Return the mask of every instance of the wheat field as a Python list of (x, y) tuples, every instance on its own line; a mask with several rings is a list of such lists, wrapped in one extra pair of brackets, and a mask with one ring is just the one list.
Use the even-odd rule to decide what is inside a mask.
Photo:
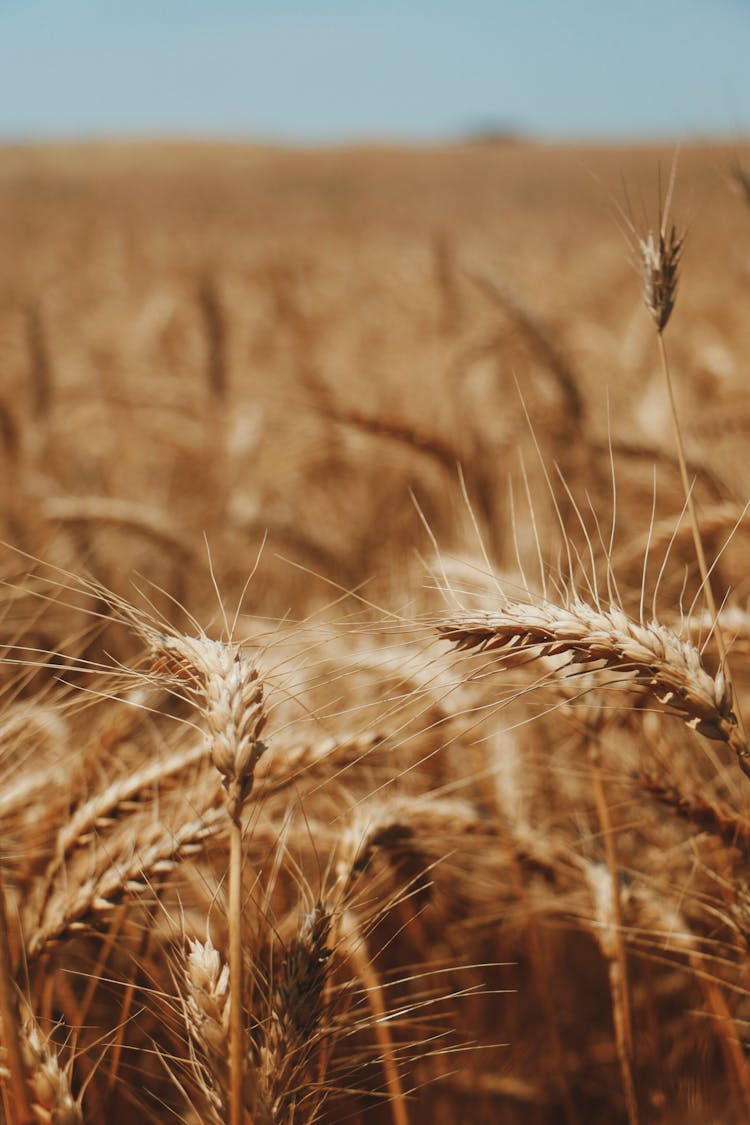
[[(502, 141), (417, 149), (288, 150), (235, 145), (113, 144), (0, 149), (1, 771), (0, 993), (2, 1120), (21, 1123), (434, 1123), (731, 1125), (750, 1119), (750, 773), (743, 710), (750, 721), (749, 386), (750, 152), (711, 145), (686, 146), (675, 163), (670, 148), (575, 148)], [(679, 419), (676, 443), (663, 362), (667, 360)]]

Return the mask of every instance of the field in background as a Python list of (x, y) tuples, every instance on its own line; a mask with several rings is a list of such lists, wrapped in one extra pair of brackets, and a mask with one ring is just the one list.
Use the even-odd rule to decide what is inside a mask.
[[(255, 1121), (336, 1122), (742, 1122), (750, 1116), (747, 786), (722, 735), (706, 739), (664, 710), (683, 711), (621, 660), (603, 671), (578, 644), (568, 665), (521, 630), (515, 650), (459, 654), (438, 630), (447, 619), (538, 597), (569, 603), (571, 580), (583, 602), (658, 621), (695, 644), (712, 679), (718, 660), (701, 598), (653, 326), (644, 308), (630, 216), (641, 233), (655, 225), (674, 153), (669, 150), (575, 149), (507, 143), (418, 150), (285, 151), (235, 146), (111, 145), (0, 150), (0, 460), (2, 676), (0, 824), (14, 974), (40, 1034), (54, 1043), (86, 1121), (223, 1120), (222, 1006), (213, 1025), (190, 992), (189, 941), (210, 939), (226, 955), (226, 847), (221, 788), (203, 747), (193, 693), (147, 651), (158, 632), (230, 638), (259, 661), (270, 713), (244, 831), (248, 1065), (259, 1077)], [(750, 209), (732, 172), (743, 151), (691, 146), (680, 153), (673, 216), (689, 230), (675, 312), (666, 332), (694, 487), (719, 602), (725, 597), (739, 698), (750, 702), (747, 499), (750, 495)], [(304, 1018), (289, 1015), (289, 979), (319, 909), (325, 918)]]

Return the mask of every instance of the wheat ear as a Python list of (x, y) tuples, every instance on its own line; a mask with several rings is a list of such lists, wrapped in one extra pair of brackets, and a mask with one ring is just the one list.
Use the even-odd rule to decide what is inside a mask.
[(201, 816), (171, 829), (151, 823), (153, 839), (124, 841), (118, 856), (107, 852), (100, 859), (101, 869), (84, 882), (75, 884), (70, 888), (63, 884), (59, 893), (49, 898), (28, 939), (27, 956), (32, 959), (39, 955), (47, 944), (60, 938), (67, 933), (84, 930), (95, 919), (112, 910), (116, 903), (126, 897), (143, 893), (156, 879), (173, 871), (179, 862), (200, 852), (206, 839), (214, 836), (226, 826), (223, 809), (209, 809)]
[(51, 497), (44, 500), (40, 507), (41, 517), (48, 522), (74, 525), (87, 524), (116, 527), (129, 531), (136, 531), (153, 540), (161, 546), (170, 549), (187, 567), (195, 565), (196, 553), (192, 543), (173, 525), (167, 513), (144, 504), (114, 497), (72, 497)]
[[(708, 610), (715, 625), (715, 634), (729, 701), (734, 697), (733, 679), (701, 535), (692, 487), (689, 481), (682, 433), (664, 337), (664, 331), (670, 318), (674, 305), (685, 235), (677, 233), (675, 226), (668, 227), (667, 218), (673, 182), (671, 182), (663, 219), (657, 237), (651, 232), (644, 238), (639, 238), (645, 303), (656, 327), (660, 359), (667, 393), (681, 480), (704, 594)], [(737, 704), (735, 720), (743, 743), (747, 746), (747, 734), (741, 709)], [(750, 777), (750, 765), (745, 754), (740, 754), (739, 763), (746, 776)]]
[(381, 983), (369, 957), (366, 940), (362, 932), (352, 901), (359, 877), (366, 871), (376, 850), (381, 849), (390, 857), (407, 850), (420, 869), (417, 878), (411, 882), (412, 888), (420, 883), (431, 863), (425, 849), (430, 840), (439, 839), (441, 848), (446, 830), (469, 834), (477, 829), (477, 813), (469, 804), (459, 801), (433, 799), (421, 804), (395, 800), (365, 804), (341, 833), (336, 865), (336, 897), (341, 906), (337, 927), (351, 961), (364, 986), (372, 1013), (374, 1030), (380, 1048), (385, 1082), (389, 1097), (389, 1105), (394, 1125), (408, 1125), (407, 1105), (388, 1021), (388, 1014)]
[[(242, 939), (242, 836), (241, 813), (253, 787), (256, 766), (265, 748), (259, 737), (267, 720), (263, 685), (256, 667), (240, 648), (204, 637), (192, 638), (180, 635), (159, 636), (154, 643), (154, 668), (176, 677), (196, 699), (206, 721), (211, 760), (222, 778), (230, 827), (229, 894), (230, 1056), (230, 1125), (242, 1125), (245, 1120), (245, 1086), (255, 1084), (245, 1045)], [(254, 1104), (255, 1090), (249, 1096), (250, 1105)]]
[(124, 778), (117, 779), (100, 792), (79, 806), (62, 826), (57, 837), (54, 857), (50, 862), (44, 874), (43, 889), (39, 896), (41, 911), (54, 887), (55, 878), (69, 856), (74, 850), (91, 842), (94, 833), (112, 826), (124, 813), (132, 812), (134, 802), (144, 791), (164, 783), (169, 779), (195, 765), (205, 756), (205, 748), (201, 745), (184, 749), (179, 749), (160, 761), (149, 763)]
[(228, 1104), (229, 1071), (228, 1054), (230, 1013), (229, 968), (222, 960), (221, 955), (208, 938), (205, 943), (191, 941), (184, 969), (184, 981), (186, 986), (185, 1013), (195, 1070), (212, 1119), (218, 1125), (223, 1125), (226, 1119), (226, 1108)]
[(677, 786), (667, 785), (654, 775), (642, 774), (637, 778), (641, 788), (650, 796), (672, 811), (675, 816), (687, 822), (699, 833), (710, 833), (720, 839), (727, 848), (738, 848), (747, 853), (750, 849), (750, 821), (747, 817), (714, 799), (708, 800), (697, 792), (686, 794)]
[[(291, 1125), (299, 1119), (301, 1103), (310, 1094), (304, 1080), (315, 1048), (321, 1037), (321, 1029), (328, 1005), (326, 984), (329, 976), (331, 951), (329, 945), (332, 923), (331, 910), (321, 902), (317, 902), (284, 953), (273, 986), (270, 1015), (264, 1026), (257, 1073), (258, 1089), (256, 1121), (260, 1125)], [(303, 1119), (312, 1121), (316, 1115), (313, 1108)]]
[(558, 605), (545, 600), (533, 602), (506, 599), (501, 608), (493, 612), (459, 614), (438, 625), (438, 634), (461, 649), (477, 649), (502, 659), (524, 653), (531, 659), (543, 656), (568, 656), (570, 665), (596, 665), (618, 671), (649, 691), (654, 698), (707, 738), (723, 741), (734, 751), (743, 770), (747, 773), (750, 750), (732, 707), (732, 691), (721, 668), (714, 677), (702, 665), (699, 650), (656, 620), (643, 625), (631, 619), (617, 605), (605, 610), (574, 599), (569, 605)]

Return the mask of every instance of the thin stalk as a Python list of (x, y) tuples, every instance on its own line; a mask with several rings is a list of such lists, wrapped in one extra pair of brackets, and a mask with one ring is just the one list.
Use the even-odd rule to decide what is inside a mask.
[[(133, 978), (127, 986), (123, 999), (116, 1039), (112, 1046), (106, 1090), (108, 1094), (114, 1090), (119, 1076), (119, 1069), (123, 1051), (125, 1032), (130, 1020), (130, 1015), (137, 991), (137, 965), (142, 964), (148, 949), (151, 935), (149, 928), (144, 927), (141, 937)], [(120, 910), (127, 910), (125, 906)]]
[(204, 635), (193, 638), (177, 633), (149, 635), (155, 670), (170, 677), (184, 689), (186, 683), (204, 715), (208, 730), (211, 761), (222, 777), (230, 829), (229, 884), (229, 1058), (230, 1064), (228, 1125), (253, 1125), (256, 1097), (255, 1068), (246, 1044), (242, 948), (242, 809), (252, 790), (255, 768), (266, 746), (259, 739), (266, 721), (263, 685), (258, 670), (238, 645), (211, 640)]
[(382, 986), (362, 945), (363, 940), (356, 920), (351, 911), (346, 910), (341, 920), (342, 931), (347, 941), (347, 952), (366, 991), (369, 1005), (373, 1014), (373, 1030), (381, 1051), (381, 1058), (393, 1125), (409, 1125), (405, 1097), (394, 1056), (393, 1042), (388, 1025), (388, 1013), (382, 997)]
[(100, 953), (89, 980), (77, 1014), (76, 1026), (82, 1027), (85, 1023), (96, 991), (103, 979), (105, 967), (110, 954), (118, 939), (128, 914), (128, 908), (127, 904), (121, 904), (114, 912), (101, 948)]
[(229, 902), (229, 964), (230, 986), (230, 1125), (252, 1125), (252, 1116), (245, 1114), (244, 1097), (246, 1081), (251, 1075), (245, 1073), (245, 1038), (243, 1016), (243, 975), (241, 897), (242, 885), (242, 830), (239, 815), (231, 819), (230, 836)]
[(591, 765), (591, 778), (598, 818), (605, 848), (605, 855), (612, 888), (612, 908), (615, 931), (616, 958), (619, 966), (620, 998), (625, 1047), (631, 1061), (633, 1050), (632, 1017), (630, 1002), (626, 952), (624, 943), (621, 901), (621, 890), (616, 851), (616, 833), (612, 822), (598, 760), (594, 759)]
[(588, 734), (587, 739), (589, 746), (590, 771), (598, 819), (604, 842), (607, 866), (610, 878), (614, 957), (610, 959), (609, 973), (612, 996), (615, 1036), (629, 1125), (638, 1125), (638, 1111), (633, 1072), (633, 1046), (632, 1023), (626, 953), (623, 935), (620, 880), (617, 859), (615, 830), (612, 821), (601, 774), (597, 734)]
[(700, 980), (711, 1014), (714, 1018), (729, 1074), (735, 1081), (746, 1113), (750, 1113), (750, 1072), (742, 1043), (736, 1024), (723, 995), (716, 982), (701, 973)]
[[(544, 1011), (548, 1036), (552, 1053), (551, 1064), (562, 1101), (566, 1125), (580, 1125), (580, 1117), (576, 1108), (565, 1067), (565, 1061), (551, 979), (545, 959), (537, 923), (533, 913), (529, 910), (524, 912), (526, 920), (524, 926), (527, 944), (527, 949), (533, 972), (533, 984)], [(511, 849), (511, 871), (518, 902), (523, 906), (528, 895), (523, 874), (515, 851)]]
[(32, 1125), (35, 1119), (31, 1109), (25, 1071), (20, 1046), (20, 1018), (17, 999), (13, 981), (4, 880), (0, 870), (0, 1019), (2, 1023), (3, 1042), (9, 1074), (11, 1120), (16, 1125)]
[[(693, 493), (689, 482), (682, 435), (666, 348), (662, 331), (657, 331), (662, 370), (666, 384), (678, 461), (696, 555), (708, 609), (712, 619), (724, 677), (729, 687), (734, 705), (733, 709), (743, 742), (747, 749), (747, 733), (741, 708), (737, 699), (727, 652), (700, 533)], [(738, 754), (739, 764), (746, 776), (750, 777), (749, 749)]]
[(627, 1114), (629, 1125), (638, 1125), (639, 1120), (636, 1095), (631, 1063), (627, 1050), (624, 1017), (620, 1001), (622, 992), (620, 978), (620, 967), (616, 958), (609, 961), (609, 975), (615, 1033), (619, 1061)]

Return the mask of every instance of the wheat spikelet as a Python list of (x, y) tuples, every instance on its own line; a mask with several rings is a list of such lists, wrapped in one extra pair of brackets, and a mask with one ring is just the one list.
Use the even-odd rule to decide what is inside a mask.
[[(736, 605), (721, 608), (718, 620), (721, 627), (727, 638), (727, 643), (732, 652), (746, 656), (750, 643), (750, 614), (748, 610)], [(704, 638), (710, 638), (710, 642), (715, 642), (715, 629), (716, 621), (707, 609), (689, 618), (688, 626), (691, 636), (695, 638), (696, 643), (700, 644)]]
[(659, 333), (663, 332), (671, 316), (675, 303), (680, 261), (684, 247), (685, 236), (678, 233), (674, 223), (668, 230), (664, 223), (656, 236), (651, 230), (646, 236), (638, 238), (641, 261), (644, 301)]
[(36, 423), (49, 418), (54, 397), (54, 375), (46, 324), (40, 304), (36, 302), (29, 302), (25, 309), (26, 331), (29, 365), (29, 383), (32, 395), (31, 412)]
[(413, 424), (365, 414), (357, 410), (344, 410), (326, 405), (324, 414), (334, 422), (350, 426), (364, 433), (394, 441), (430, 458), (438, 464), (452, 472), (461, 459), (460, 450), (440, 435), (423, 431)]
[[(80, 1105), (73, 1097), (70, 1086), (70, 1067), (61, 1067), (57, 1054), (41, 1031), (31, 1012), (27, 1010), (20, 1033), (20, 1048), (29, 1094), (29, 1107), (37, 1125), (83, 1125), (84, 1120)], [(0, 1083), (7, 1088), (10, 1075), (4, 1065), (0, 1062)], [(0, 1059), (6, 1055), (5, 1048), (0, 1047)]]
[(229, 1086), (229, 1025), (230, 1021), (229, 968), (209, 938), (206, 942), (190, 941), (182, 978), (185, 988), (184, 1010), (198, 1084), (206, 1099), (208, 1112), (217, 1125), (225, 1121)]
[(5, 832), (9, 830), (11, 821), (29, 819), (37, 801), (44, 799), (50, 817), (56, 800), (65, 800), (71, 771), (66, 752), (70, 737), (70, 725), (55, 705), (38, 702), (34, 704), (20, 703), (6, 709), (0, 728), (0, 746), (2, 750), (3, 783), (0, 787), (0, 816)]
[(228, 382), (226, 348), (226, 326), (224, 312), (214, 277), (207, 273), (200, 281), (197, 294), (198, 304), (202, 317), (206, 341), (206, 383), (209, 393), (216, 402), (223, 403), (227, 397)]
[(409, 873), (417, 886), (424, 887), (432, 856), (444, 854), (446, 839), (482, 830), (492, 831), (492, 823), (481, 821), (475, 809), (468, 802), (431, 797), (422, 801), (394, 798), (387, 801), (372, 801), (363, 805), (347, 823), (340, 835), (336, 863), (337, 887), (341, 902), (346, 903), (353, 890), (357, 877), (367, 870), (376, 850), (382, 850), (391, 863)]
[[(622, 568), (634, 564), (641, 565), (645, 553), (649, 552), (656, 556), (666, 553), (674, 541), (692, 534), (692, 529), (686, 524), (679, 524), (676, 528), (674, 517), (671, 516), (655, 522), (646, 533), (636, 536), (614, 554), (613, 565), (619, 574)], [(738, 526), (738, 522), (742, 515), (742, 511), (737, 505), (724, 502), (711, 505), (699, 513), (699, 523), (701, 534), (707, 536), (726, 535)], [(725, 608), (722, 612), (722, 616), (727, 612)]]
[(565, 414), (574, 428), (579, 429), (585, 420), (586, 403), (579, 387), (579, 379), (566, 358), (535, 315), (508, 289), (489, 277), (470, 273), (469, 278), (484, 294), (510, 316), (531, 343), (541, 360), (556, 377), (564, 400)]

